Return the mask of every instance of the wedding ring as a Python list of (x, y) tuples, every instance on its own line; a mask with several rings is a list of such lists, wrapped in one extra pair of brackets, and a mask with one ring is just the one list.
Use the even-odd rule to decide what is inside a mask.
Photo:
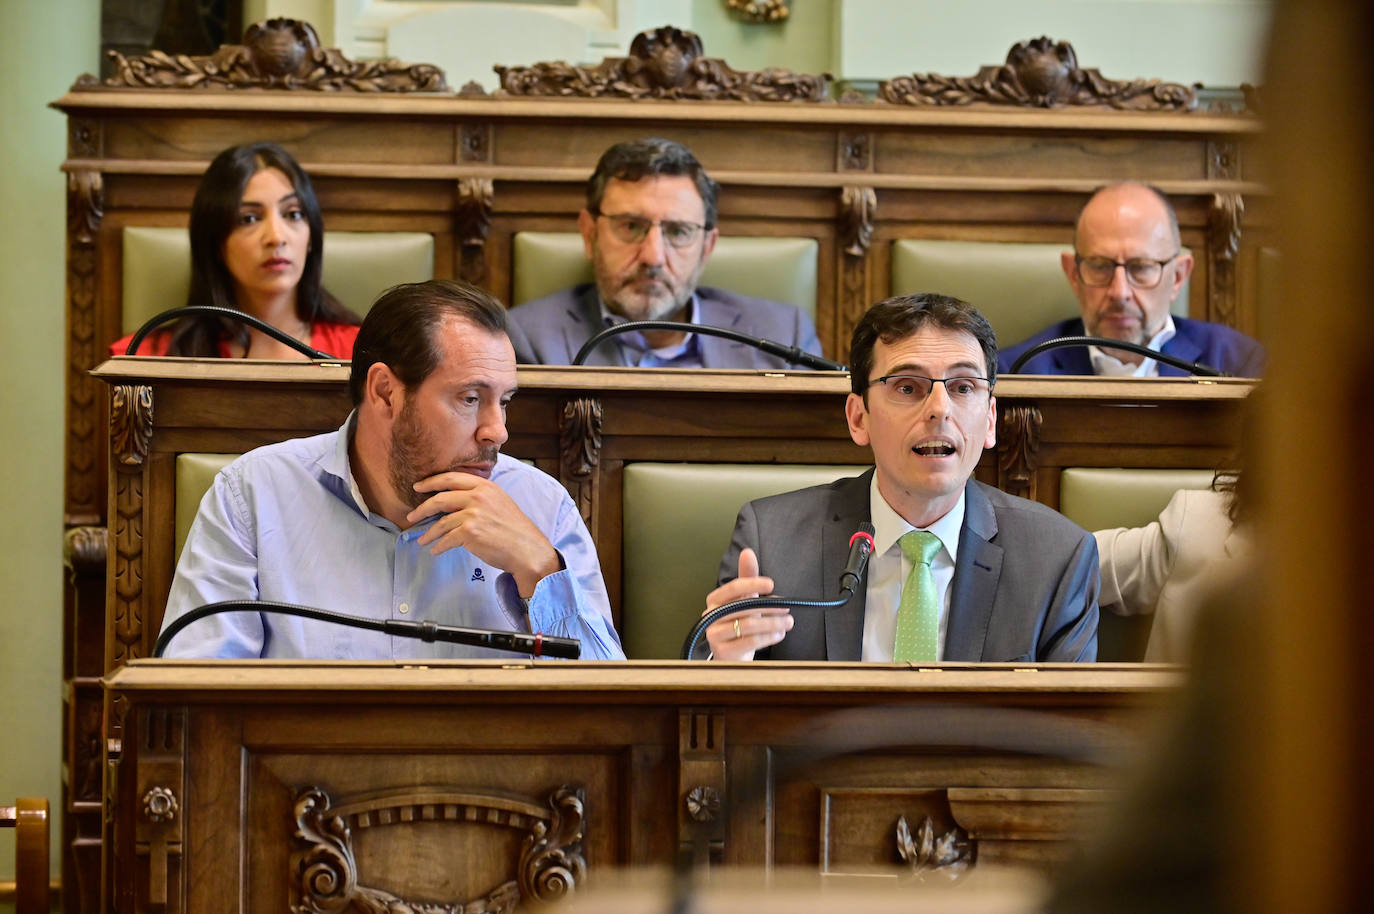
[(737, 617), (734, 621), (734, 634), (736, 641), (742, 637), (740, 627), (740, 622)]

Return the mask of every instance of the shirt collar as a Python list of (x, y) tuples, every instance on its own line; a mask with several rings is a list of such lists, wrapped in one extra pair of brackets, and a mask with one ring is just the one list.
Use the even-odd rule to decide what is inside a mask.
[(938, 520), (924, 528), (913, 527), (888, 504), (879, 491), (876, 471), (870, 483), (870, 517), (874, 527), (874, 553), (879, 556), (892, 548), (903, 535), (911, 530), (922, 529), (935, 534), (953, 562), (957, 560), (958, 541), (963, 526), (966, 504), (966, 489), (962, 490), (954, 507)]
[[(689, 334), (679, 343), (660, 348), (650, 348), (642, 333), (636, 331), (620, 334), (617, 339), (624, 345), (637, 351), (650, 353), (662, 361), (669, 361), (680, 357), (690, 351), (695, 352), (697, 345), (697, 338), (695, 334)], [(626, 322), (626, 318), (611, 311), (598, 291), (598, 302), (603, 326), (608, 328)], [(697, 296), (694, 291), (687, 303), (684, 322), (696, 325), (701, 325), (700, 309)]]
[[(1096, 346), (1089, 346), (1089, 353), (1095, 375), (1114, 377), (1154, 377), (1158, 375), (1158, 362), (1152, 358), (1145, 358), (1138, 364), (1125, 363)], [(1161, 351), (1163, 346), (1175, 336), (1177, 331), (1171, 315), (1166, 313), (1166, 320), (1162, 328), (1145, 345), (1152, 350)]]
[[(340, 499), (351, 503), (371, 524), (395, 531), (399, 530), (390, 520), (372, 511), (366, 503), (351, 467), (350, 448), (356, 430), (357, 414), (356, 408), (349, 415), (337, 433), (333, 450), (322, 457), (319, 464), (322, 471), (333, 479), (336, 493)], [(406, 532), (425, 527), (427, 522), (422, 522)]]

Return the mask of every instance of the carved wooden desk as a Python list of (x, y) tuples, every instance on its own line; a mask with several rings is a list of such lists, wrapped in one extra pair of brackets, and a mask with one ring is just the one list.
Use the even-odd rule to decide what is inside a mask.
[[(656, 371), (521, 367), (520, 392), (509, 409), (507, 453), (529, 460), (561, 480), (575, 499), (596, 543), (617, 623), (622, 615), (622, 471), (634, 461), (866, 464), (870, 451), (851, 442), (843, 416), (848, 377), (823, 373), (774, 374), (738, 371)], [(185, 452), (241, 452), (263, 444), (337, 429), (348, 415), (347, 368), (341, 365), (120, 357), (106, 362), (94, 374), (112, 386), (111, 515), (113, 535), (107, 587), (107, 670), (133, 657), (147, 656), (158, 629), (173, 570), (175, 458)], [(1118, 380), (1007, 377), (996, 386), (1000, 416), (997, 449), (985, 453), (977, 477), (1008, 491), (1056, 506), (1062, 467), (1211, 467), (1226, 459), (1249, 383), (1240, 381)]]
[(858, 872), (885, 865), (953, 874), (987, 862), (1038, 866), (1062, 856), (1095, 809), (1110, 799), (1118, 753), (1135, 747), (1143, 718), (1178, 684), (1167, 668), (984, 665), (915, 669), (905, 665), (608, 663), (432, 664), (136, 661), (105, 680), (107, 703), (128, 706), (124, 739), (109, 789), (115, 812), (110, 891), (119, 911), (272, 911), (348, 910), (346, 898), (378, 907), (392, 900), (449, 904), (485, 902), (490, 910), (508, 910), (517, 899), (553, 900), (605, 868), (670, 863), (683, 851), (720, 863), (812, 867), (826, 873)]

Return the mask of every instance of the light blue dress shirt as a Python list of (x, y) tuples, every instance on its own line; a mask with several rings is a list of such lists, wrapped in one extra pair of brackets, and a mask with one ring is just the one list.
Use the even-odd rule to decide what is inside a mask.
[[(627, 365), (640, 368), (704, 368), (697, 334), (688, 333), (683, 341), (665, 347), (651, 348), (642, 332), (632, 331), (617, 335), (612, 341), (620, 346)], [(683, 322), (700, 325), (700, 309), (695, 291), (688, 301)], [(604, 301), (598, 298), (604, 329), (627, 321), (627, 319), (610, 311)]]
[[(513, 577), (459, 547), (435, 556), (415, 542), (438, 516), (403, 531), (367, 508), (348, 465), (350, 418), (338, 432), (283, 442), (250, 451), (223, 469), (201, 502), (172, 582), (164, 624), (201, 605), (234, 599), (288, 602), (376, 619), (425, 620), (466, 627), (528, 631), (581, 640), (584, 659), (623, 659), (594, 545), (573, 502), (559, 482), (535, 468), (501, 454), (491, 476), (559, 551), (565, 569), (541, 579), (528, 603), (528, 618)], [(165, 650), (168, 657), (277, 658), (376, 660), (447, 658), (496, 659), (520, 655), (455, 644), (432, 643), (279, 614), (229, 612), (198, 620), (179, 633)]]

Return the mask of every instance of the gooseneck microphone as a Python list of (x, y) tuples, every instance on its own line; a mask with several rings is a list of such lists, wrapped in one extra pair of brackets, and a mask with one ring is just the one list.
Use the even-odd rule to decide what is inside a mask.
[(826, 609), (841, 606), (848, 602), (862, 579), (873, 548), (874, 526), (864, 521), (850, 539), (848, 559), (839, 579), (840, 598), (832, 600), (798, 600), (772, 595), (745, 598), (721, 605), (707, 612), (697, 621), (686, 638), (681, 653), (682, 660), (705, 659), (704, 653), (698, 657), (698, 646), (706, 629), (720, 619), (732, 613), (752, 608), (781, 606)]
[(314, 360), (336, 360), (340, 358), (318, 350), (296, 339), (270, 324), (252, 315), (230, 308), (202, 305), (192, 305), (167, 310), (156, 315), (148, 320), (136, 331), (126, 349), (125, 355), (136, 355), (138, 347), (152, 330), (167, 322), (194, 315), (204, 315), (224, 317), (247, 325), (263, 332), (274, 339)]
[(672, 330), (720, 337), (736, 341), (782, 359), (790, 364), (799, 365), (814, 369), (844, 372), (848, 370), (847, 366), (812, 354), (798, 347), (763, 338), (756, 337), (731, 329), (673, 321), (629, 321), (610, 326), (597, 333), (587, 340), (575, 355), (572, 365), (581, 365), (597, 346), (616, 335), (636, 331)]
[(1016, 374), (1032, 358), (1044, 352), (1062, 348), (1094, 346), (1129, 351), (1152, 359), (1198, 376), (1219, 377), (1229, 377), (1227, 373), (1202, 363), (1191, 362), (1132, 342), (1089, 336), (1066, 336), (1045, 341), (1029, 348), (1014, 360), (1007, 374)]
[(253, 612), (291, 615), (431, 642), (435, 641), (530, 654), (536, 658), (545, 657), (577, 660), (580, 656), (580, 640), (533, 633), (479, 629), (445, 625), (425, 620), (376, 620), (293, 604), (269, 601), (235, 600), (209, 604), (197, 608), (169, 623), (160, 635), (152, 651), (152, 657), (159, 658), (175, 635), (192, 623), (208, 616), (224, 612)]

